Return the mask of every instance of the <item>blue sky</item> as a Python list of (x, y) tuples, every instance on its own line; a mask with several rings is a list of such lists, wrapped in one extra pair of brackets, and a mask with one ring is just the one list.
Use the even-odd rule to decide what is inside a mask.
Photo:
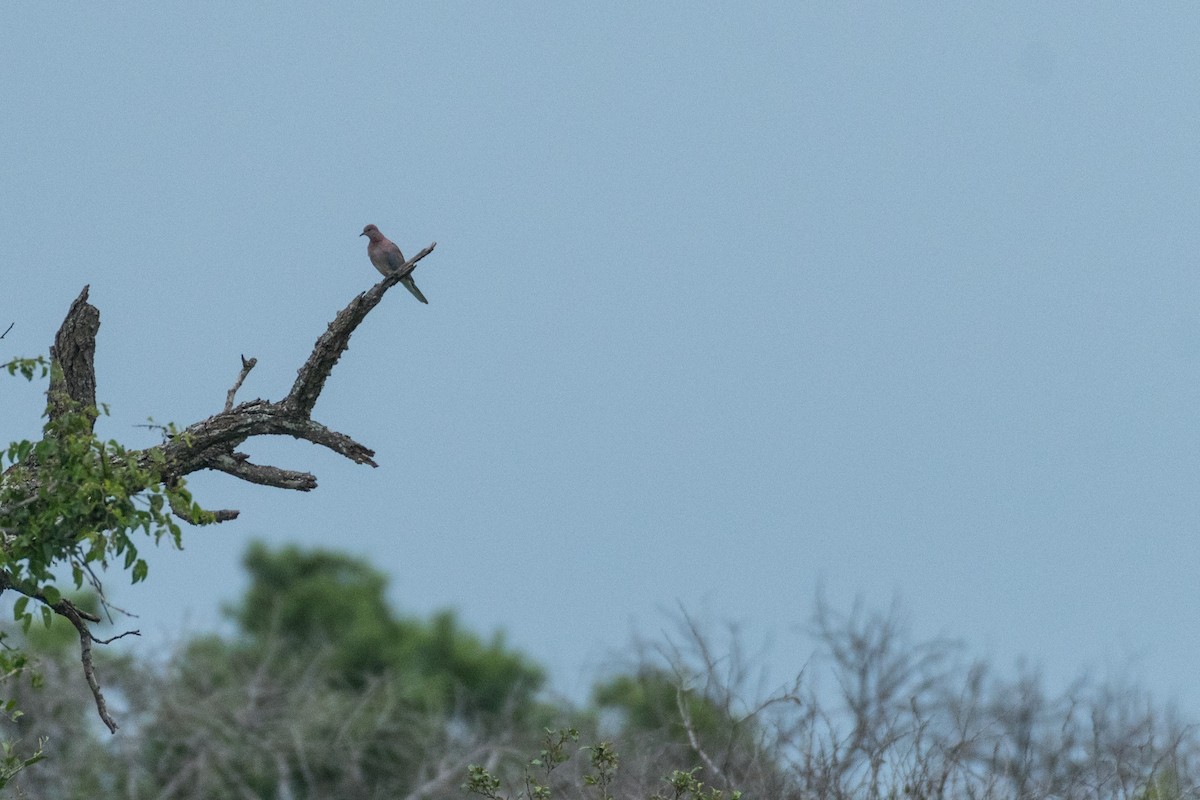
[[(410, 253), (439, 241), (416, 275), (429, 306), (395, 290), (359, 329), (316, 408), (314, 417), (376, 449), (380, 469), (361, 468), (301, 442), (253, 442), (255, 459), (316, 472), (320, 489), (301, 495), (204, 475), (191, 482), (203, 504), (243, 510), (237, 523), (188, 533), (185, 552), (155, 552), (147, 585), (110, 587), (153, 643), (211, 627), (243, 586), (237, 562), (250, 538), (341, 548), (368, 557), (393, 577), (393, 600), (415, 614), (451, 605), (478, 631), (502, 629), (574, 692), (634, 629), (653, 635), (678, 605), (773, 638), (772, 668), (799, 669), (810, 650), (800, 633), (819, 585), (837, 606), (902, 599), (918, 635), (948, 634), (1003, 666), (1025, 656), (1060, 681), (1082, 669), (1132, 671), (1157, 694), (1197, 710), (1200, 598), (1197, 270), (1200, 14), (1192, 5), (1089, 8), (1068, 4), (850, 4), (231, 4), (13, 5), (0, 10), (0, 323), (15, 322), (0, 355), (44, 353), (69, 303), (87, 283), (101, 312), (97, 393), (113, 407), (103, 435), (149, 445), (145, 419), (186, 424), (219, 410), (244, 354), (260, 360), (240, 396), (279, 399), (332, 314), (377, 279), (358, 231), (373, 222)], [(5, 441), (38, 433), (39, 387), (0, 385)]]

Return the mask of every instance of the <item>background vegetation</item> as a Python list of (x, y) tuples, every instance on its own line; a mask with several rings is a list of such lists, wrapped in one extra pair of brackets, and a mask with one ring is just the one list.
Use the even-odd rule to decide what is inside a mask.
[(599, 677), (586, 704), (550, 694), (543, 670), (497, 635), (487, 638), (465, 629), (450, 611), (422, 619), (399, 614), (386, 600), (386, 578), (369, 564), (341, 553), (254, 545), (244, 554), (250, 587), (227, 612), (236, 629), (229, 636), (203, 635), (181, 641), (165, 660), (139, 652), (97, 654), (123, 728), (115, 737), (102, 728), (78, 672), (75, 632), (63, 621), (29, 630), (27, 646), (44, 676), (37, 686), (21, 679), (13, 698), (25, 714), (7, 725), (9, 737), (23, 744), (45, 740), (48, 760), (18, 774), (9, 787), (27, 798), (462, 798), (468, 788), (487, 797), (730, 797), (734, 791), (765, 798), (1000, 797), (1156, 798), (1194, 796), (1198, 740), (1192, 728), (1155, 705), (1135, 686), (1078, 681), (1062, 693), (1051, 693), (1034, 670), (1006, 677), (945, 641), (911, 642), (896, 611), (838, 613), (819, 601), (810, 624), (819, 648), (788, 685), (767, 692), (736, 630), (710, 631), (685, 615), (663, 641), (636, 641), (621, 666)]

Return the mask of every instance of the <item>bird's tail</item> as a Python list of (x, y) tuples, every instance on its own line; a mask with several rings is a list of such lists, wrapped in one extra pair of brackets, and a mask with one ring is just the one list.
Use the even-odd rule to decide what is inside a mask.
[(410, 274), (409, 276), (401, 277), (401, 282), (421, 303), (428, 304), (427, 300), (416, 285)]

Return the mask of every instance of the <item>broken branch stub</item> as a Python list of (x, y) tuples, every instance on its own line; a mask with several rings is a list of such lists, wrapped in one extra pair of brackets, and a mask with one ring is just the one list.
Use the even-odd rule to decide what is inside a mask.
[[(301, 491), (316, 489), (317, 481), (311, 473), (252, 463), (238, 448), (248, 439), (259, 436), (287, 435), (322, 446), (356, 463), (377, 466), (373, 451), (345, 434), (333, 430), (312, 419), (310, 414), (335, 364), (347, 347), (352, 333), (392, 287), (436, 247), (435, 242), (345, 306), (318, 339), (287, 396), (277, 403), (259, 399), (234, 405), (235, 395), (257, 361), (242, 357), (241, 371), (226, 395), (224, 409), (169, 436), (161, 445), (125, 453), (123, 457), (137, 464), (146, 482), (123, 488), (131, 494), (162, 486), (175, 487), (185, 475), (204, 469), (219, 471), (251, 483)], [(88, 302), (89, 289), (86, 285), (69, 309), (51, 348), (51, 378), (48, 394), (48, 417), (51, 422), (73, 411), (82, 411), (94, 423), (96, 412), (95, 346), (100, 323), (99, 311)], [(108, 711), (90, 659), (92, 643), (107, 643), (92, 636), (88, 623), (98, 621), (66, 600), (55, 600), (5, 570), (0, 570), (0, 592), (11, 589), (34, 599), (70, 621), (79, 633), (84, 674), (103, 722), (114, 732), (117, 726)], [(0, 534), (7, 530), (3, 521), (38, 498), (44, 482), (53, 483), (50, 467), (31, 458), (20, 462), (20, 472), (10, 469), (0, 479)], [(200, 525), (237, 518), (237, 510), (196, 511), (171, 495), (171, 513), (191, 523)], [(56, 560), (67, 560), (76, 547), (68, 535)], [(55, 436), (48, 424), (46, 436)]]

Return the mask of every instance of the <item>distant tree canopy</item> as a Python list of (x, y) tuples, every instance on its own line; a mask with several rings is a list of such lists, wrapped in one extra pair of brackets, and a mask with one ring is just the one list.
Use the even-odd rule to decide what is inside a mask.
[(507, 648), (499, 632), (486, 642), (461, 627), (452, 611), (441, 611), (427, 621), (396, 615), (385, 597), (387, 577), (362, 560), (326, 550), (306, 551), (291, 545), (275, 551), (256, 543), (250, 547), (243, 562), (251, 580), (245, 597), (232, 611), (244, 635), (261, 647), (278, 641), (306, 653), (327, 652), (334, 679), (356, 688), (385, 673), (394, 676), (415, 699), (448, 712), (457, 708), (491, 714), (527, 712), (544, 680), (544, 672), (521, 654)]

